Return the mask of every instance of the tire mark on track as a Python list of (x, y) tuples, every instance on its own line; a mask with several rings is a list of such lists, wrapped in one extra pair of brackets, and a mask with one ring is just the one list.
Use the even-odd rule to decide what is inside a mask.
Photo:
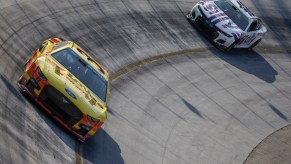
[(42, 33), (41, 33), (37, 27), (27, 14), (23, 8), (19, 3), (17, 0), (15, 0), (16, 4), (24, 14), (25, 16), (30, 22), (29, 24), (32, 24), (38, 33), (43, 37), (44, 37)]
[[(8, 26), (9, 26), (13, 33), (7, 37), (1, 45), (0, 48), (4, 49), (5, 50), (4, 45), (8, 40), (9, 40), (15, 35), (20, 39), (23, 44), (23, 46), (28, 50), (26, 51), (30, 52), (29, 46), (28, 48), (26, 44), (23, 43), (25, 43), (21, 36), (19, 36), (18, 31), (21, 29), (16, 30), (13, 28), (7, 19), (7, 17), (6, 19), (0, 11), (0, 16)], [(8, 55), (6, 55), (10, 58), (17, 64), (19, 65), (18, 61), (15, 60), (12, 56)], [(0, 53), (0, 57), (2, 56)], [(30, 47), (32, 47), (31, 44)], [(4, 51), (7, 52), (8, 52), (8, 51)]]
[(50, 13), (50, 15), (51, 15), (55, 18), (53, 19), (57, 21), (56, 22), (66, 34), (66, 35), (71, 37), (72, 38), (68, 30), (69, 29), (66, 29), (64, 25), (61, 23), (59, 19), (57, 19), (58, 17), (56, 15), (57, 12), (54, 12), (51, 8), (50, 6), (49, 8), (49, 6), (46, 1), (47, 0), (42, 0), (44, 5), (46, 6)]

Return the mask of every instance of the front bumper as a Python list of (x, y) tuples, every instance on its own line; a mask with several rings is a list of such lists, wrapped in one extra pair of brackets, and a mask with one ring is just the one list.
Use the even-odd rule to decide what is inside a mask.
[[(75, 114), (76, 115), (74, 116), (79, 115), (75, 120), (72, 119), (68, 121), (66, 117), (66, 111), (62, 110), (62, 112), (60, 112), (60, 108), (55, 105), (48, 105), (53, 103), (52, 102), (44, 100), (43, 92), (44, 92), (43, 86), (42, 85), (42, 90), (39, 95), (37, 95), (33, 92), (34, 88), (40, 88), (39, 84), (34, 82), (36, 81), (34, 80), (30, 80), (34, 78), (33, 76), (28, 79), (28, 80), (22, 76), (19, 80), (18, 82), (18, 86), (21, 92), (24, 93), (33, 98), (34, 101), (39, 105), (50, 115), (58, 122), (64, 127), (77, 137), (79, 141), (84, 142), (93, 136), (101, 127), (103, 123), (104, 122), (99, 122), (94, 126), (92, 127), (85, 124), (89, 121), (84, 120), (85, 116), (83, 113)], [(47, 83), (44, 85), (47, 87), (52, 87)], [(52, 97), (51, 94), (50, 97)]]

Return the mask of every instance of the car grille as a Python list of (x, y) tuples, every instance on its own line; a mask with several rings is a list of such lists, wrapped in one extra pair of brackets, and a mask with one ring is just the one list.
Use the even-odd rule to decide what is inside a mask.
[(83, 136), (87, 134), (92, 128), (92, 127), (84, 125), (85, 124), (79, 124), (80, 129), (75, 131), (77, 132), (77, 133)]
[(26, 84), (26, 86), (29, 92), (33, 94), (34, 92), (34, 88), (35, 88), (32, 82), (29, 80)]
[(83, 114), (82, 113), (69, 99), (56, 89), (54, 87), (50, 86), (46, 86), (43, 90), (39, 97), (39, 99), (49, 110), (66, 124), (70, 126), (71, 126), (75, 125), (78, 121), (82, 119)]
[(206, 36), (211, 40), (213, 40), (217, 38), (219, 34), (218, 34), (216, 29), (211, 27), (209, 23), (207, 23), (207, 21), (202, 17), (200, 16), (199, 15), (195, 21), (195, 23), (202, 32), (205, 33)]

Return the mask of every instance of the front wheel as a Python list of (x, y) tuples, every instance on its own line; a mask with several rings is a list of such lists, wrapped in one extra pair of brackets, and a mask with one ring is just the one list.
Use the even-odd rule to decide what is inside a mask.
[(254, 43), (251, 45), (249, 49), (253, 49), (254, 47), (258, 45), (258, 43), (262, 40), (260, 39), (258, 40)]
[(230, 45), (230, 46), (226, 48), (226, 51), (229, 51), (233, 49), (240, 41), (240, 39), (237, 40)]

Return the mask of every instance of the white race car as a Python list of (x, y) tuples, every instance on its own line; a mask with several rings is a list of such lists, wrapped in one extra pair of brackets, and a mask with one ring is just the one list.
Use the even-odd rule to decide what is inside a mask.
[(186, 17), (189, 21), (192, 24), (206, 35), (207, 38), (211, 41), (218, 47), (227, 50), (234, 48), (252, 48), (256, 46), (261, 40), (263, 36), (267, 30), (263, 25), (261, 20), (253, 14), (248, 7), (238, 0), (202, 0), (194, 6)]

